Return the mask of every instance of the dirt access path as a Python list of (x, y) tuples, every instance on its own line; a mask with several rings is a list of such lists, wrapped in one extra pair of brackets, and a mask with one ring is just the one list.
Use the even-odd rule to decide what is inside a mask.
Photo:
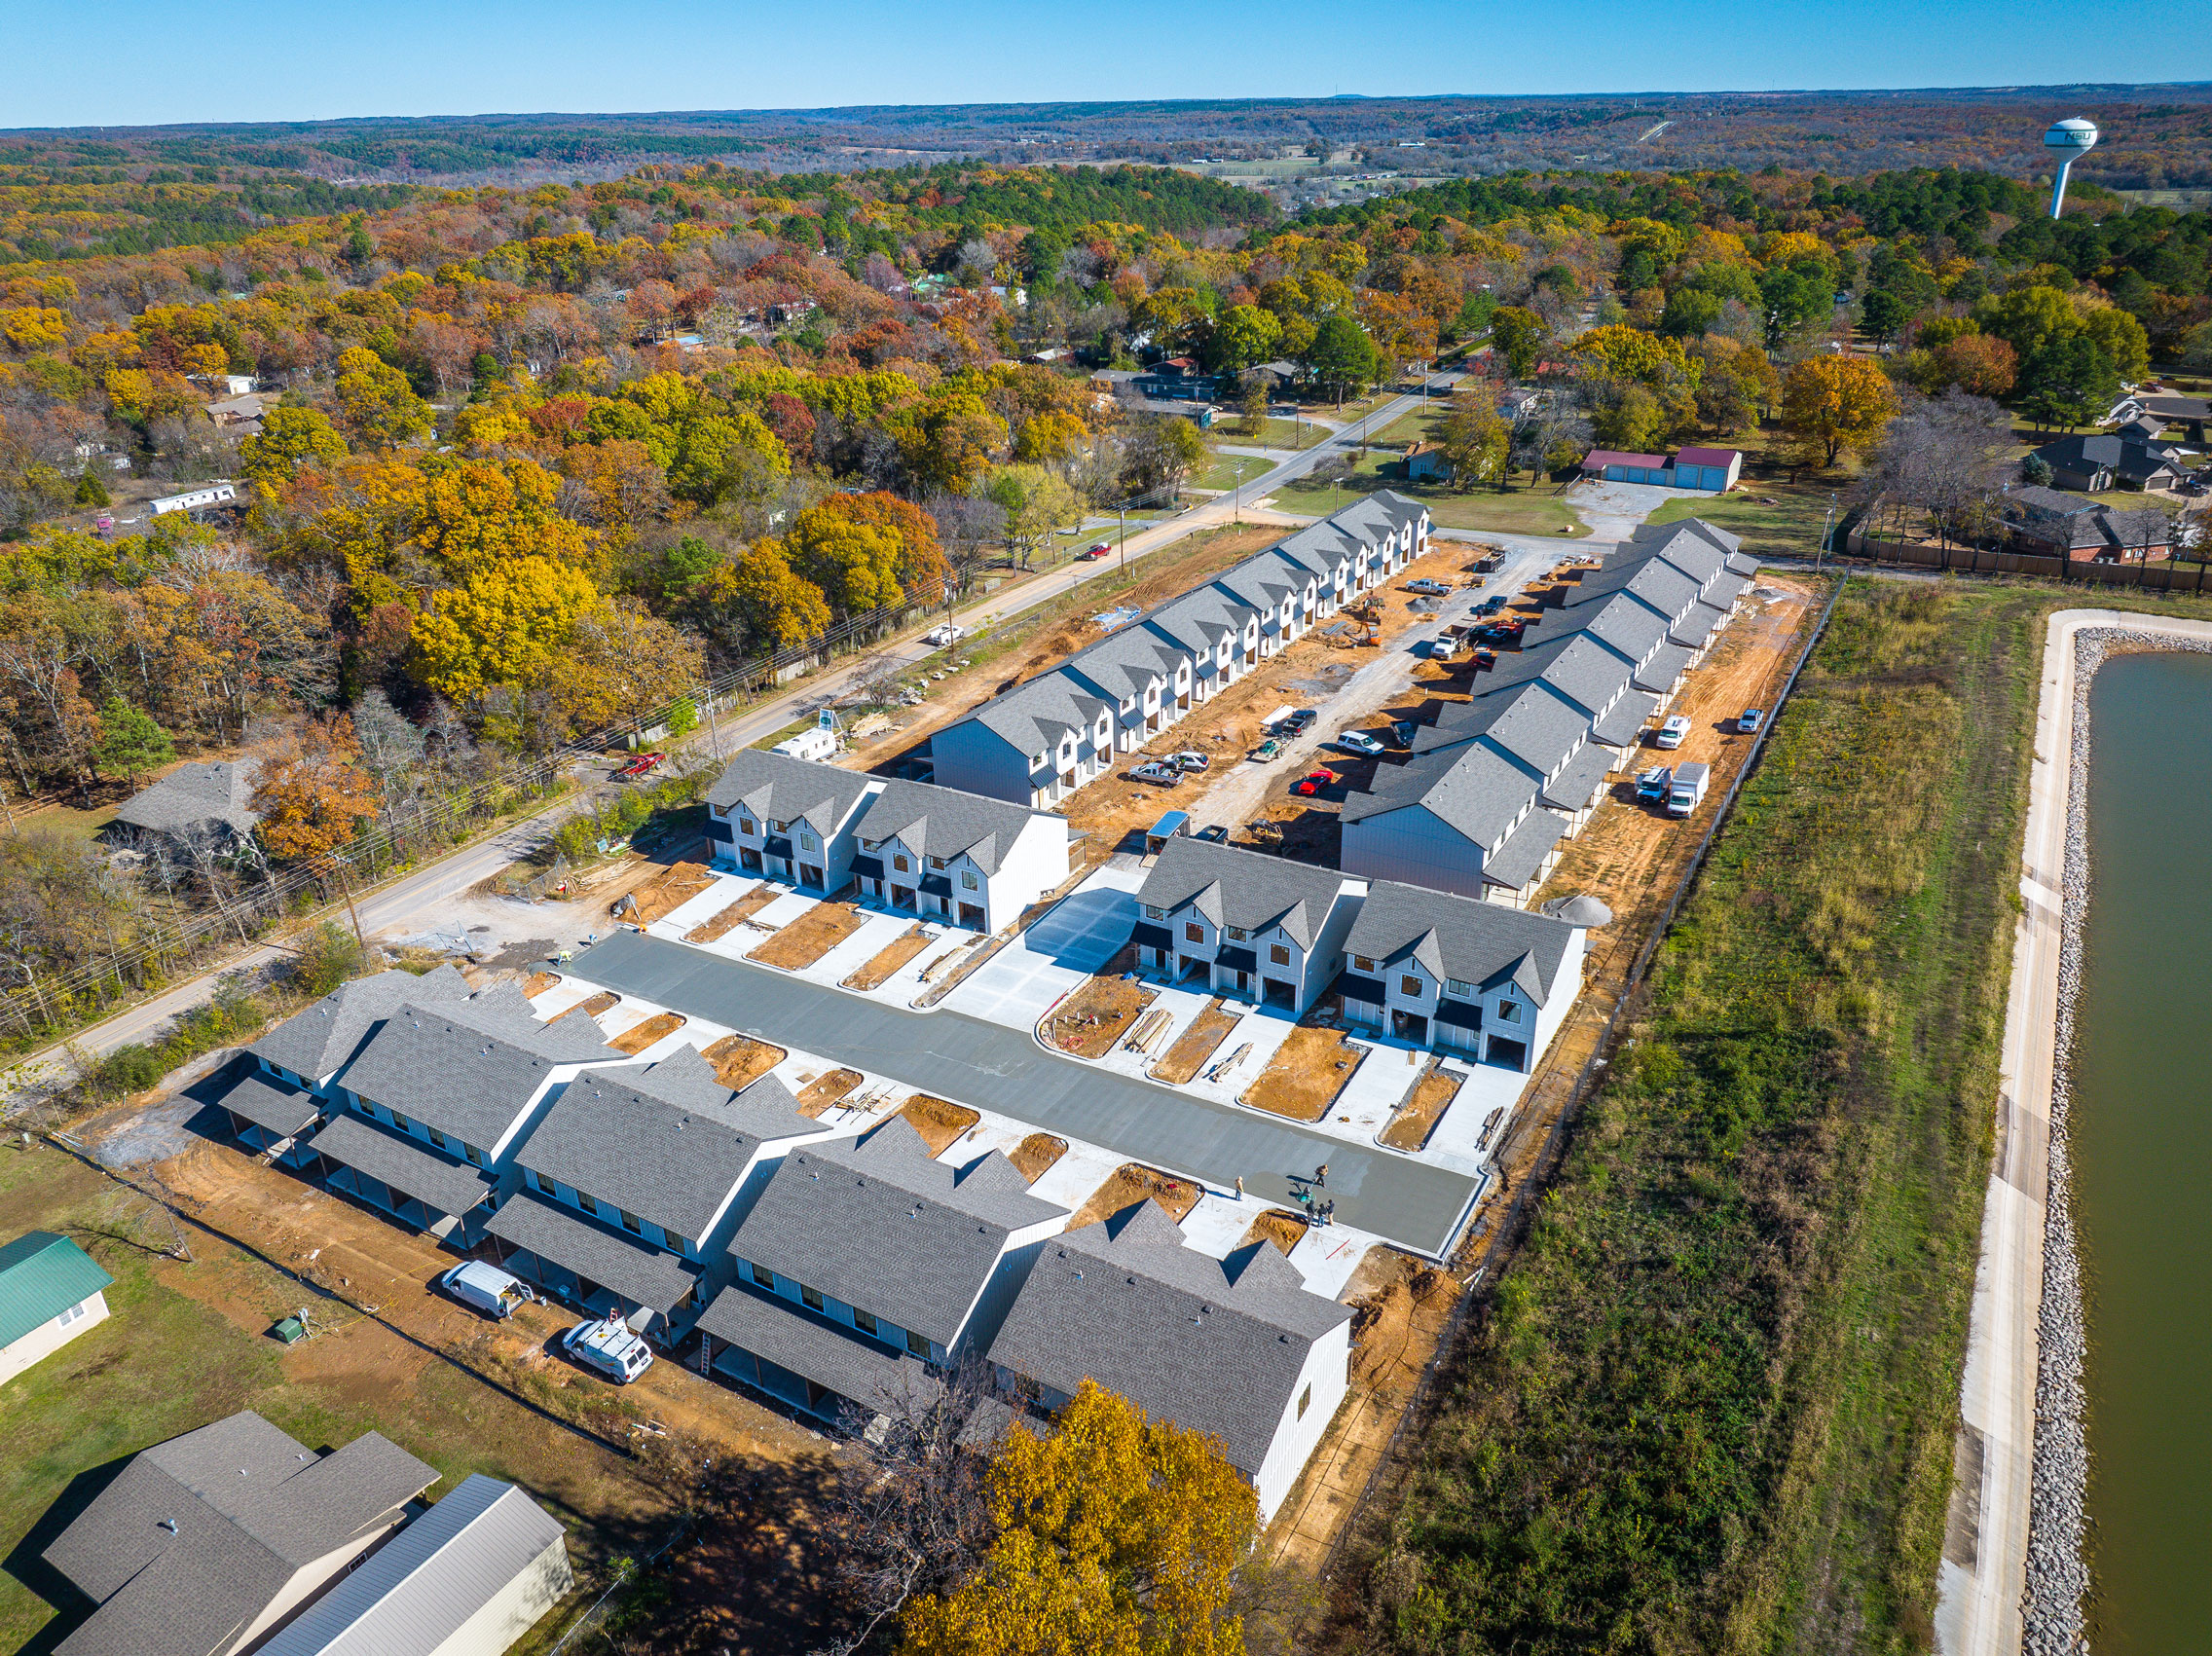
[(1131, 1162), (1123, 1164), (1092, 1192), (1081, 1208), (1070, 1219), (1065, 1229), (1071, 1232), (1106, 1218), (1134, 1203), (1149, 1198), (1159, 1203), (1178, 1224), (1192, 1211), (1204, 1191), (1191, 1180)]
[(734, 1091), (742, 1091), (781, 1063), (787, 1055), (784, 1049), (742, 1034), (732, 1034), (713, 1042), (702, 1052), (723, 1086)]
[(1223, 997), (1216, 997), (1188, 1024), (1161, 1061), (1152, 1069), (1152, 1078), (1178, 1086), (1187, 1085), (1203, 1067), (1241, 1020), (1242, 1012), (1229, 1011)]
[(933, 934), (916, 924), (841, 981), (843, 987), (862, 990), (871, 990), (879, 987), (930, 945), (935, 939)]
[(684, 940), (691, 943), (704, 943), (718, 940), (737, 926), (774, 902), (783, 894), (783, 888), (763, 881), (701, 924), (693, 927), (685, 934)]
[(1466, 1080), (1464, 1071), (1447, 1071), (1438, 1060), (1432, 1059), (1381, 1136), (1381, 1142), (1391, 1148), (1412, 1153), (1420, 1150)]

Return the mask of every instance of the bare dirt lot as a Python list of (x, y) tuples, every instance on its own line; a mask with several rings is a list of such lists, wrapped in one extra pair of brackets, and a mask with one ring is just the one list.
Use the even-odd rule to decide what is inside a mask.
[(686, 932), (684, 940), (693, 943), (704, 943), (718, 940), (738, 925), (775, 901), (783, 889), (766, 882), (761, 882), (705, 921)]
[(867, 916), (851, 903), (818, 902), (807, 912), (748, 953), (746, 958), (791, 971), (803, 970), (860, 929)]
[(1184, 1029), (1152, 1072), (1153, 1078), (1178, 1086), (1188, 1084), (1208, 1061), (1241, 1020), (1241, 1013), (1228, 1011), (1223, 999), (1217, 997)]
[(852, 1092), (865, 1079), (861, 1072), (849, 1069), (837, 1069), (820, 1077), (803, 1087), (795, 1096), (800, 1114), (816, 1120)]
[(1271, 1242), (1287, 1256), (1307, 1234), (1308, 1225), (1304, 1217), (1282, 1209), (1270, 1209), (1255, 1218), (1239, 1242), (1239, 1247), (1263, 1240)]
[(1463, 1072), (1448, 1072), (1433, 1061), (1416, 1084), (1407, 1102), (1400, 1107), (1381, 1136), (1381, 1142), (1391, 1148), (1408, 1152), (1420, 1150), (1464, 1082)]
[(639, 1054), (668, 1035), (684, 1026), (687, 1020), (682, 1014), (666, 1012), (649, 1016), (609, 1043), (618, 1050), (631, 1055)]
[(1095, 1190), (1065, 1227), (1072, 1231), (1099, 1221), (1148, 1197), (1158, 1202), (1179, 1224), (1196, 1205), (1203, 1191), (1190, 1181), (1131, 1162), (1123, 1164)]
[(898, 1113), (917, 1130), (928, 1146), (932, 1157), (940, 1156), (981, 1119), (978, 1111), (930, 1094), (917, 1093), (907, 1100)]
[(1032, 1184), (1055, 1163), (1067, 1150), (1066, 1141), (1058, 1136), (1042, 1133), (1032, 1133), (1023, 1139), (1009, 1158), (1016, 1168)]
[(1086, 1058), (1098, 1058), (1108, 1052), (1158, 996), (1159, 991), (1131, 978), (1094, 975), (1051, 1013), (1044, 1028), (1048, 1039), (1061, 1049)]
[(540, 971), (531, 975), (521, 982), (522, 991), (526, 998), (533, 999), (557, 986), (561, 980), (558, 974), (547, 971)]
[(708, 867), (697, 862), (684, 861), (677, 863), (649, 880), (634, 888), (629, 895), (636, 910), (627, 917), (645, 926), (661, 918), (711, 886), (716, 878)]
[(1301, 1122), (1319, 1122), (1366, 1055), (1368, 1049), (1351, 1049), (1343, 1030), (1303, 1024), (1293, 1030), (1261, 1074), (1242, 1094), (1239, 1102)]
[(916, 924), (841, 981), (844, 987), (863, 990), (877, 988), (927, 948), (934, 939), (933, 934)]
[(585, 1020), (595, 1019), (620, 1003), (621, 995), (611, 991), (600, 991), (560, 1014), (560, 1018), (579, 1018)]
[(742, 1034), (733, 1034), (717, 1040), (704, 1049), (703, 1054), (724, 1086), (740, 1092), (781, 1063), (787, 1055), (786, 1049)]

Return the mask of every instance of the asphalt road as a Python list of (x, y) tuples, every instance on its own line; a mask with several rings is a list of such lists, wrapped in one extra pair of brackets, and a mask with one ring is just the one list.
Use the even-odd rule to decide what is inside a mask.
[(912, 1012), (640, 933), (624, 932), (578, 954), (564, 971), (584, 980), (1022, 1122), (1227, 1190), (1239, 1175), (1250, 1193), (1294, 1205), (1320, 1164), (1329, 1165), (1325, 1195), (1337, 1203), (1337, 1218), (1424, 1254), (1440, 1255), (1456, 1233), (1476, 1191), (1473, 1179), (1370, 1147), (1354, 1146), (1243, 1110), (1221, 1105), (1046, 1052), (1025, 1033), (951, 1012)]

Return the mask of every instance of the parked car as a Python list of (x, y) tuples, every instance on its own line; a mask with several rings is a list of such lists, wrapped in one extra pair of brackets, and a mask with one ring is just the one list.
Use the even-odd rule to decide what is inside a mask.
[(1282, 721), (1281, 728), (1292, 735), (1301, 734), (1314, 723), (1318, 716), (1314, 709), (1298, 709)]
[(1252, 751), (1250, 756), (1253, 760), (1263, 762), (1272, 760), (1281, 753), (1283, 746), (1281, 739), (1273, 736), (1270, 736), (1263, 739)]
[(1641, 802), (1663, 802), (1668, 795), (1672, 780), (1672, 767), (1662, 765), (1649, 768), (1639, 774), (1636, 784), (1636, 797)]
[(1391, 727), (1391, 734), (1394, 745), (1403, 749), (1411, 749), (1418, 735), (1418, 725), (1414, 720), (1394, 720)]
[(1491, 596), (1475, 607), (1475, 613), (1485, 615), (1494, 614), (1506, 607), (1508, 600), (1504, 594)]
[(1193, 837), (1199, 840), (1214, 843), (1224, 843), (1228, 841), (1229, 831), (1226, 827), (1221, 825), (1211, 825), (1198, 830)]
[(658, 752), (652, 752), (640, 754), (619, 768), (614, 774), (616, 781), (632, 781), (642, 779), (657, 768), (664, 761), (665, 754)]
[(1710, 768), (1702, 763), (1690, 762), (1676, 766), (1667, 799), (1667, 809), (1670, 816), (1680, 818), (1690, 816), (1705, 798), (1710, 781)]
[(533, 1291), (515, 1276), (489, 1264), (471, 1261), (455, 1267), (440, 1275), (438, 1282), (453, 1299), (497, 1320), (506, 1320), (516, 1307), (535, 1299)]
[(1168, 786), (1181, 782), (1184, 772), (1176, 765), (1161, 760), (1148, 760), (1135, 765), (1129, 773), (1132, 779)]
[(924, 635), (923, 643), (939, 648), (947, 647), (959, 642), (967, 636), (965, 630), (954, 624), (947, 622), (940, 625)]
[(1349, 752), (1368, 756), (1379, 755), (1385, 752), (1385, 745), (1369, 733), (1354, 730), (1342, 732), (1336, 740), (1336, 746)]
[(1763, 725), (1765, 718), (1764, 710), (1756, 707), (1744, 710), (1737, 722), (1739, 732), (1747, 734), (1756, 733)]
[(1167, 755), (1167, 762), (1173, 765), (1180, 771), (1187, 773), (1202, 772), (1210, 769), (1210, 758), (1204, 754), (1195, 750), (1185, 750)]
[(632, 1332), (619, 1316), (577, 1324), (561, 1337), (562, 1346), (573, 1359), (616, 1384), (628, 1384), (650, 1367), (655, 1357), (644, 1339)]
[(1656, 747), (1667, 750), (1678, 749), (1691, 730), (1691, 723), (1686, 716), (1676, 715), (1668, 718), (1653, 735), (1653, 742)]
[(1108, 556), (1111, 551), (1111, 546), (1103, 541), (1091, 545), (1078, 555), (1078, 561), (1093, 561)]
[(1316, 795), (1325, 788), (1341, 780), (1338, 774), (1325, 768), (1319, 768), (1300, 778), (1292, 786), (1291, 792), (1307, 797)]
[(1449, 584), (1430, 578), (1423, 577), (1406, 583), (1404, 590), (1411, 593), (1426, 596), (1447, 596), (1453, 589)]

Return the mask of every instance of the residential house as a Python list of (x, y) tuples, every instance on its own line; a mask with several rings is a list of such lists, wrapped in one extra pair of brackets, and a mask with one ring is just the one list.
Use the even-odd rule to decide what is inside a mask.
[(229, 1656), (244, 1651), (352, 1566), (402, 1521), (407, 1505), (438, 1479), (438, 1473), (373, 1431), (327, 1454), (312, 1451), (248, 1410), (137, 1453), (45, 1551), (44, 1561), (92, 1600), (97, 1608), (55, 1647), (58, 1656)]
[(0, 1385), (106, 1319), (108, 1312), (103, 1291), (114, 1280), (75, 1240), (52, 1232), (32, 1231), (0, 1247)]
[(1404, 461), (1406, 479), (1410, 482), (1435, 481), (1440, 482), (1450, 481), (1455, 473), (1455, 468), (1440, 446), (1417, 440), (1407, 450)]
[(554, 1296), (599, 1316), (621, 1314), (634, 1328), (666, 1341), (726, 1281), (726, 1243), (778, 1159), (794, 1146), (828, 1131), (799, 1114), (793, 1094), (772, 1076), (732, 1094), (697, 1049), (686, 1047), (645, 1068), (584, 1069), (558, 1096), (514, 1156), (522, 1181), (485, 1225), (503, 1265)]
[(2170, 557), (2174, 524), (2168, 512), (2155, 508), (2121, 510), (2038, 486), (2013, 489), (2005, 499), (2005, 516), (2012, 545), (2022, 553), (2086, 562), (2157, 561)]
[(516, 985), (506, 984), (462, 1003), (401, 1004), (335, 1084), (343, 1107), (309, 1142), (331, 1186), (463, 1249), (480, 1241), (492, 1208), (520, 1183), (514, 1154), (558, 1091), (588, 1066), (628, 1061), (601, 1040), (596, 1024), (577, 1012), (540, 1024)]
[(1377, 587), (1428, 549), (1430, 521), (1425, 506), (1386, 490), (1366, 497), (1247, 558), (1231, 570), (1086, 646), (1064, 662), (1001, 694), (932, 737), (936, 783), (1043, 809), (1112, 771), (1118, 754), (1132, 753), (1340, 608)]
[(1020, 1172), (996, 1149), (963, 1163), (936, 1160), (914, 1125), (897, 1116), (861, 1138), (826, 1140), (786, 1154), (729, 1244), (736, 1274), (697, 1321), (716, 1370), (816, 1417), (834, 1419), (849, 1406), (877, 1415), (936, 1394), (940, 1372), (969, 1352), (986, 1350), (1045, 1240), (1064, 1225), (1067, 1210), (1031, 1196)]
[(1069, 828), (1065, 817), (961, 790), (892, 779), (867, 803), (853, 830), (860, 851), (851, 864), (866, 899), (928, 919), (991, 934), (1000, 931), (1070, 875)]
[(830, 764), (750, 748), (738, 754), (710, 790), (708, 829), (716, 865), (783, 880), (825, 895), (843, 889), (857, 849), (852, 829), (865, 806), (882, 785), (881, 780)]
[(2155, 493), (2173, 493), (2186, 475), (2176, 457), (2177, 446), (2147, 435), (2133, 423), (2116, 433), (2071, 434), (2038, 448), (2033, 454), (2050, 469), (2052, 483), (2057, 489), (2091, 494), (2119, 488)]
[(103, 833), (112, 843), (129, 846), (140, 837), (200, 840), (220, 856), (249, 840), (260, 819), (249, 803), (259, 761), (247, 759), (180, 764), (123, 802)]
[(1219, 1260), (1191, 1247), (1174, 1220), (1149, 1199), (1046, 1243), (988, 1351), (1001, 1389), (1051, 1414), (1065, 1407), (1087, 1379), (1130, 1400), (1152, 1419), (1209, 1434), (1255, 1490), (1263, 1525), (1276, 1512), (1324, 1434), (1347, 1389), (1351, 1308), (1307, 1291), (1303, 1275), (1271, 1241), (1251, 1242)]
[(1364, 891), (1361, 882), (1329, 869), (1244, 849), (1184, 837), (1169, 838), (1135, 897), (1141, 916), (1133, 932), (1140, 966), (1178, 982), (1197, 982), (1211, 990), (1302, 1015), (1327, 989), (1343, 967), (1344, 942)]
[(515, 1485), (473, 1472), (262, 1646), (257, 1656), (500, 1656), (575, 1589), (563, 1526)]
[(1350, 966), (1338, 983), (1346, 1019), (1423, 1046), (1526, 1073), (1532, 1070), (1580, 992), (1585, 932), (1561, 920), (1390, 881), (1373, 883), (1346, 944)]

